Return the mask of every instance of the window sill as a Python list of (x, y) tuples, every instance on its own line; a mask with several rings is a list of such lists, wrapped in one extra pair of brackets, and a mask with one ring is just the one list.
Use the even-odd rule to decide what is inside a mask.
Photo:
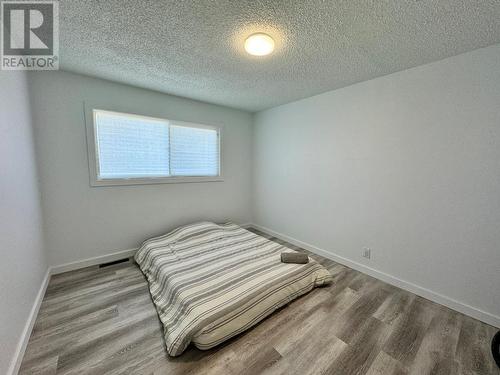
[(216, 182), (223, 182), (224, 180), (222, 176), (215, 176), (213, 177), (176, 177), (154, 178), (141, 178), (119, 179), (98, 179), (92, 180), (90, 184), (92, 187), (113, 186), (143, 185), (154, 184), (160, 184), (183, 183), (193, 183)]

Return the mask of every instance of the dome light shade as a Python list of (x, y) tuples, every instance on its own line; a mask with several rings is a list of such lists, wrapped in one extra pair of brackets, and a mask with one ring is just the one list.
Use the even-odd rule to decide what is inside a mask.
[(274, 41), (269, 35), (262, 33), (257, 33), (249, 36), (246, 40), (244, 46), (245, 50), (251, 55), (258, 56), (264, 56), (269, 54), (273, 52), (275, 45)]

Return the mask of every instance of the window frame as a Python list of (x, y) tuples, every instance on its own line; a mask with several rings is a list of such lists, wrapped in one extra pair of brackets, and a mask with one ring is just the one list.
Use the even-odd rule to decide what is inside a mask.
[[(85, 118), (87, 137), (87, 147), (89, 168), (90, 182), (91, 187), (110, 186), (143, 185), (152, 184), (187, 183), (214, 182), (219, 182), (224, 181), (223, 177), (222, 148), (222, 126), (204, 124), (175, 120), (159, 117), (150, 116), (118, 110), (110, 109), (106, 109), (101, 106), (91, 106), (85, 103)], [(151, 121), (168, 122), (169, 125), (173, 125), (216, 130), (218, 134), (219, 168), (219, 174), (216, 176), (176, 176), (160, 177), (118, 178), (99, 178), (99, 159), (98, 146), (95, 117), (97, 112), (101, 112), (136, 118), (145, 119)]]

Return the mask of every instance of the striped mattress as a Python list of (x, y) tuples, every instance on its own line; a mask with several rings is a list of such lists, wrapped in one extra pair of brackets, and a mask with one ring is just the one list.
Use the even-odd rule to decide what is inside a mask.
[(168, 234), (145, 241), (136, 254), (135, 259), (148, 281), (152, 298), (163, 326), (167, 351), (172, 356), (180, 355), (192, 341), (199, 349), (209, 349), (251, 327), (280, 307), (316, 287), (330, 282), (332, 278), (327, 270), (312, 259), (306, 264), (285, 264), (280, 262), (280, 253), (292, 250), (231, 223), (220, 225), (209, 222), (201, 222), (178, 228)]

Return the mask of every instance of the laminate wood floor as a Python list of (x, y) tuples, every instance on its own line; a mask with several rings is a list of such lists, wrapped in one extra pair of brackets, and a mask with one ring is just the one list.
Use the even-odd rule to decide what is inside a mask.
[(334, 283), (330, 286), (317, 289), (279, 310), (252, 329), (209, 351), (201, 351), (191, 346), (181, 357), (169, 358), (165, 351), (161, 326), (149, 294), (146, 280), (137, 266), (130, 261), (100, 269), (96, 266), (52, 276), (22, 363), (21, 374), (257, 374), (367, 374), (371, 375), (412, 374), (500, 374), (491, 356), (489, 346), (496, 329), (488, 325), (319, 256), (311, 254), (334, 274)]

